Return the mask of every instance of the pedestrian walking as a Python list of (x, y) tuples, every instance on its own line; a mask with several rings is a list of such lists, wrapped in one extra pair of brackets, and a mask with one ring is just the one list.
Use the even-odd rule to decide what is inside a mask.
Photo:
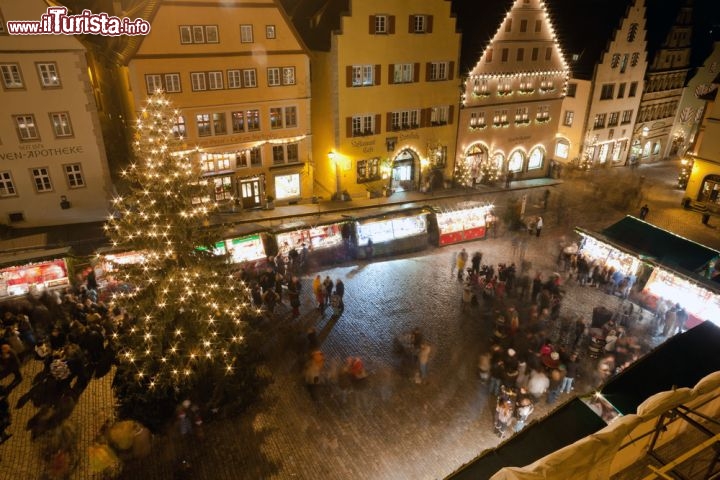
[(462, 281), (464, 277), (464, 270), (468, 260), (468, 254), (463, 247), (459, 253), (458, 252), (457, 259), (457, 277), (458, 281)]
[(292, 307), (292, 317), (295, 318), (299, 317), (300, 313), (299, 309), (300, 305), (300, 301), (301, 285), (299, 280), (297, 276), (293, 276), (288, 284), (288, 295), (291, 307)]
[(318, 274), (313, 281), (313, 292), (315, 296), (318, 305), (318, 309), (322, 312), (324, 309), (325, 304), (324, 299), (324, 292), (322, 280), (320, 275)]
[(345, 291), (344, 284), (341, 279), (337, 278), (335, 284), (335, 294), (336, 298), (335, 300), (337, 304), (332, 306), (336, 310), (336, 315), (339, 317), (344, 311), (344, 295)]
[(551, 193), (549, 189), (546, 189), (543, 196), (543, 209), (546, 210), (547, 210), (548, 205), (549, 201), (549, 196), (550, 198)]
[(432, 348), (429, 343), (424, 341), (421, 345), (418, 353), (418, 357), (419, 375), (420, 381), (415, 383), (420, 383), (425, 381), (427, 377), (428, 369), (428, 364)]
[(323, 282), (323, 287), (325, 291), (324, 294), (324, 305), (329, 305), (333, 291), (334, 285), (333, 281), (331, 280), (329, 276), (326, 276), (326, 277)]
[(644, 204), (641, 208), (639, 214), (639, 218), (643, 220), (645, 220), (645, 219), (649, 212), (649, 208), (647, 204)]
[(11, 374), (13, 375), (13, 380), (7, 387), (8, 392), (20, 384), (23, 378), (20, 369), (20, 362), (18, 356), (8, 343), (4, 343), (0, 348), (0, 381)]
[(535, 223), (535, 227), (536, 237), (540, 237), (541, 232), (543, 227), (543, 218), (540, 216), (538, 216)]
[(457, 264), (458, 252), (456, 251), (452, 253), (450, 267), (451, 265), (451, 279), (455, 274), (455, 272)]

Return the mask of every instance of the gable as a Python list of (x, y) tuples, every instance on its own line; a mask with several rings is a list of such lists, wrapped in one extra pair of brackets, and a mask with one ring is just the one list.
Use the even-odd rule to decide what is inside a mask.
[(489, 73), (510, 75), (521, 73), (550, 72), (556, 73), (566, 71), (567, 66), (558, 42), (546, 3), (542, 0), (515, 0), (498, 25), (494, 34), (471, 70), (470, 75), (481, 75)]

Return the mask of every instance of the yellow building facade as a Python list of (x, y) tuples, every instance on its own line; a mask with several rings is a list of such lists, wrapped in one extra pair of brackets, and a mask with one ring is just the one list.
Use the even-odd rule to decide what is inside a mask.
[[(299, 30), (312, 49), (313, 158), (315, 167), (315, 193), (322, 198), (343, 197), (342, 191), (353, 197), (366, 197), (394, 191), (439, 188), (452, 175), (452, 156), (455, 149), (459, 79), (457, 74), (460, 40), (450, 9), (450, 2), (443, 0), (418, 0), (411, 2), (364, 0), (350, 2), (334, 11), (321, 11), (310, 17), (309, 26), (301, 8), (295, 8), (293, 17)], [(337, 22), (334, 27), (332, 14)]]
[(142, 13), (151, 23), (151, 32), (146, 36), (129, 40), (121, 54), (122, 75), (126, 85), (133, 118), (148, 96), (158, 89), (163, 90), (178, 111), (175, 121), (175, 134), (185, 139), (186, 148), (200, 163), (210, 185), (210, 198), (226, 208), (253, 208), (262, 206), (273, 197), (277, 203), (297, 202), (312, 196), (310, 116), (310, 73), (308, 52), (282, 9), (274, 0), (242, 1), (179, 0), (171, 2), (146, 2)]
[(686, 199), (690, 200), (686, 205), (696, 202), (706, 208), (711, 213), (720, 214), (720, 103), (717, 97), (717, 89), (720, 84), (720, 77), (713, 82), (715, 90), (705, 94), (709, 100), (706, 106), (705, 115), (701, 124), (697, 138), (697, 142), (692, 153), (685, 156), (692, 161), (692, 167), (686, 189)]
[(464, 184), (489, 183), (508, 176), (515, 179), (541, 177), (546, 175), (554, 152), (558, 123), (569, 70), (559, 46), (544, 2), (540, 0), (517, 0), (511, 4), (505, 16), (466, 80), (459, 122), (457, 156), (459, 181)]
[(39, 20), (49, 6), (41, 0), (22, 2), (0, 0), (0, 19), (3, 23), (0, 33), (0, 71), (2, 75), (0, 90), (1, 113), (0, 118), (0, 223), (16, 228), (24, 228), (101, 221), (107, 217), (112, 189), (105, 151), (85, 48), (76, 37), (63, 35), (8, 35), (4, 22), (14, 20)]

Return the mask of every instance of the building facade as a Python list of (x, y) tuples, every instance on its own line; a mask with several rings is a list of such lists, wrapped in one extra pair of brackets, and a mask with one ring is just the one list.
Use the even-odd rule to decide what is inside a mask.
[(185, 139), (186, 148), (200, 163), (210, 185), (209, 197), (226, 209), (261, 207), (272, 198), (277, 202), (295, 202), (312, 196), (310, 116), (310, 78), (309, 55), (281, 6), (272, 0), (260, 0), (250, 3), (237, 0), (218, 2), (210, 0), (179, 0), (171, 2), (151, 1), (138, 3), (143, 8), (125, 12), (125, 16), (140, 15), (151, 22), (151, 33), (144, 37), (131, 37), (120, 53), (121, 77), (126, 81), (130, 114), (134, 118), (148, 96), (158, 90), (163, 90), (178, 110), (175, 129), (176, 135)]
[(452, 173), (452, 155), (455, 149), (459, 79), (457, 75), (460, 40), (450, 9), (450, 2), (443, 0), (419, 0), (412, 2), (388, 2), (377, 0), (323, 2), (311, 1), (288, 2), (288, 11), (312, 51), (313, 78), (312, 91), (313, 125), (313, 152), (316, 194), (324, 198), (349, 196), (354, 197), (370, 196), (401, 190), (429, 189), (441, 186)]
[(676, 154), (686, 139), (678, 135), (671, 136), (673, 126), (690, 65), (692, 30), (692, 5), (685, 2), (679, 11), (676, 19), (663, 43), (655, 53), (651, 62), (647, 69), (641, 101), (633, 133), (631, 148), (631, 156), (633, 160), (642, 162), (655, 161)]
[(673, 127), (672, 138), (682, 139), (682, 143), (679, 148), (678, 154), (682, 155), (695, 145), (698, 131), (703, 118), (707, 95), (718, 87), (712, 83), (720, 72), (720, 42), (715, 42), (712, 51), (703, 64), (688, 81), (683, 91)]
[(647, 66), (645, 32), (645, 0), (635, 0), (627, 7), (626, 12), (596, 67), (590, 97), (590, 104), (584, 126), (584, 135), (581, 162), (594, 166), (615, 165), (626, 164), (631, 155), (630, 144), (643, 90), (643, 80)]
[(720, 214), (720, 102), (717, 95), (720, 84), (720, 74), (711, 82), (709, 91), (704, 94), (707, 103), (704, 109), (705, 113), (697, 136), (697, 140), (692, 153), (686, 156), (692, 160), (692, 167), (685, 191), (685, 205), (688, 206), (695, 203), (700, 204), (701, 208), (717, 215)]
[(0, 223), (17, 228), (24, 228), (101, 221), (108, 216), (112, 188), (106, 156), (85, 48), (76, 37), (62, 35), (38, 35), (16, 36), (7, 34), (5, 22), (11, 20), (39, 20), (49, 6), (43, 1), (16, 2), (11, 0), (0, 0), (0, 70), (2, 74), (0, 129)]
[(477, 183), (490, 183), (508, 175), (515, 179), (541, 177), (546, 175), (555, 151), (556, 134), (568, 75), (568, 68), (555, 35), (545, 4), (542, 0), (516, 0), (509, 5), (509, 9), (490, 42), (486, 44), (481, 56), (466, 78), (458, 126), (458, 138), (456, 154), (457, 172), (460, 182), (469, 185)]

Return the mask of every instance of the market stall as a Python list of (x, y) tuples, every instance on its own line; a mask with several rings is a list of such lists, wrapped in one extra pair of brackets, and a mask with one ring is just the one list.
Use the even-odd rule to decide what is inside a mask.
[(644, 222), (631, 216), (627, 217), (598, 233), (576, 228), (582, 239), (579, 251), (590, 260), (612, 268), (628, 276), (636, 276), (642, 289), (636, 299), (643, 307), (654, 311), (661, 301), (680, 306), (689, 314), (685, 328), (691, 328), (707, 319), (720, 325), (720, 286), (709, 278), (718, 260), (720, 252)]
[(106, 248), (101, 248), (96, 251), (96, 256), (93, 267), (98, 285), (100, 289), (117, 286), (118, 282), (114, 275), (119, 265), (139, 264), (144, 261), (143, 253), (139, 251), (116, 251)]
[(435, 216), (439, 233), (438, 238), (438, 245), (442, 246), (472, 240), (485, 238), (487, 231), (487, 227), (486, 218), (492, 213), (493, 205), (483, 205), (477, 202), (464, 202), (455, 209), (436, 212)]
[[(356, 224), (358, 258), (365, 258), (371, 250), (373, 255), (387, 255), (419, 250), (427, 247), (428, 231), (428, 216), (431, 212), (426, 208), (413, 208), (397, 212), (359, 219)], [(366, 248), (371, 245), (372, 249)]]
[(229, 254), (231, 262), (238, 263), (261, 260), (267, 258), (265, 243), (263, 240), (263, 234), (259, 233), (239, 237), (231, 238), (216, 243), (213, 253), (220, 255)]
[(299, 253), (306, 247), (309, 256), (307, 260), (315, 264), (323, 264), (330, 263), (347, 254), (345, 238), (349, 236), (349, 221), (328, 220), (328, 224), (311, 224), (299, 222), (284, 223), (273, 231), (275, 242), (271, 250), (272, 254), (281, 255), (287, 260), (289, 252), (294, 249)]
[(70, 247), (45, 250), (37, 250), (5, 254), (0, 257), (0, 300), (29, 293), (40, 293), (46, 290), (50, 290), (69, 286), (71, 272)]

